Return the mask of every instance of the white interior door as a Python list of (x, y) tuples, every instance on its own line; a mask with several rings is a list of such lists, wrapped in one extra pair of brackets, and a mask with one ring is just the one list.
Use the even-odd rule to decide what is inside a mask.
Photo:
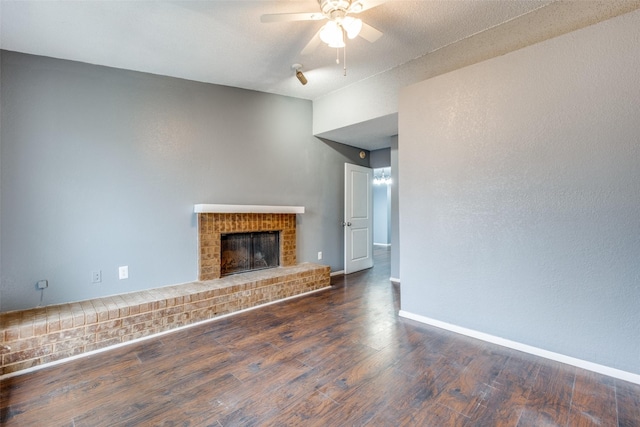
[(372, 254), (373, 249), (372, 186), (373, 174), (372, 169), (364, 167), (345, 163), (345, 197), (344, 231), (345, 275), (374, 266)]

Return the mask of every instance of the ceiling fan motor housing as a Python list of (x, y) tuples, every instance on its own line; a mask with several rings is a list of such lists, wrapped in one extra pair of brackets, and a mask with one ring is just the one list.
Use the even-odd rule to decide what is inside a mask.
[(343, 18), (348, 12), (356, 13), (363, 9), (362, 3), (358, 0), (354, 2), (353, 0), (318, 0), (321, 9), (323, 14), (328, 18), (334, 20), (339, 18)]

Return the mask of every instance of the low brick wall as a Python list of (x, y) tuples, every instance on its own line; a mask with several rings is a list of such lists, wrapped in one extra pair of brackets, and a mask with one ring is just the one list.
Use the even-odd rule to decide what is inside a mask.
[(307, 263), (247, 273), (214, 280), (196, 282), (65, 304), (55, 305), (26, 310), (0, 313), (0, 337), (3, 345), (11, 347), (9, 351), (3, 351), (0, 375), (6, 374), (122, 343), (245, 309), (330, 286), (330, 267)]

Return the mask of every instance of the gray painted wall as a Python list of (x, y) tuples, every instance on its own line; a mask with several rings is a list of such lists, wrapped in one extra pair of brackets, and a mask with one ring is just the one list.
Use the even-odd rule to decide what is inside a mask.
[(390, 153), (390, 148), (381, 149), (370, 151), (370, 157), (369, 155), (370, 163), (369, 167), (375, 169), (389, 167), (391, 166)]
[(640, 375), (640, 142), (640, 78), (640, 12), (635, 12), (411, 86), (401, 91), (399, 115), (400, 140), (399, 171), (402, 184), (400, 199), (402, 309), (408, 312)]
[[(298, 261), (317, 261), (317, 251), (323, 251), (325, 263), (335, 270), (343, 270), (342, 218), (344, 161), (368, 166), (368, 160), (359, 160), (357, 149), (312, 137), (312, 107), (310, 101), (4, 51), (1, 55), (1, 249), (1, 311), (40, 305), (40, 293), (34, 289), (37, 280), (49, 279), (42, 303), (51, 304), (193, 281), (197, 275), (195, 203), (304, 205), (307, 213), (298, 216)], [(120, 265), (129, 265), (129, 280), (117, 280), (117, 270)], [(91, 284), (91, 271), (102, 270), (102, 283)]]

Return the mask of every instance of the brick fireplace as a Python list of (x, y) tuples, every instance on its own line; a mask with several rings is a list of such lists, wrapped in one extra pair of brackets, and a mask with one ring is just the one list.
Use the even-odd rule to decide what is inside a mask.
[(200, 281), (217, 279), (221, 277), (221, 234), (269, 231), (276, 231), (280, 233), (280, 266), (284, 267), (296, 265), (296, 214), (304, 212), (304, 208), (295, 206), (258, 206), (236, 205), (196, 205), (195, 210), (198, 216), (198, 243), (199, 265), (198, 277)]
[[(330, 288), (330, 267), (309, 263), (296, 264), (296, 214), (304, 213), (304, 207), (205, 205), (195, 205), (199, 229), (199, 281), (57, 305), (0, 313), (0, 375), (10, 374), (74, 356), (131, 342), (176, 328), (210, 320), (220, 316), (320, 290)], [(280, 235), (280, 267), (242, 273), (220, 278), (220, 234), (237, 232), (278, 231)]]

